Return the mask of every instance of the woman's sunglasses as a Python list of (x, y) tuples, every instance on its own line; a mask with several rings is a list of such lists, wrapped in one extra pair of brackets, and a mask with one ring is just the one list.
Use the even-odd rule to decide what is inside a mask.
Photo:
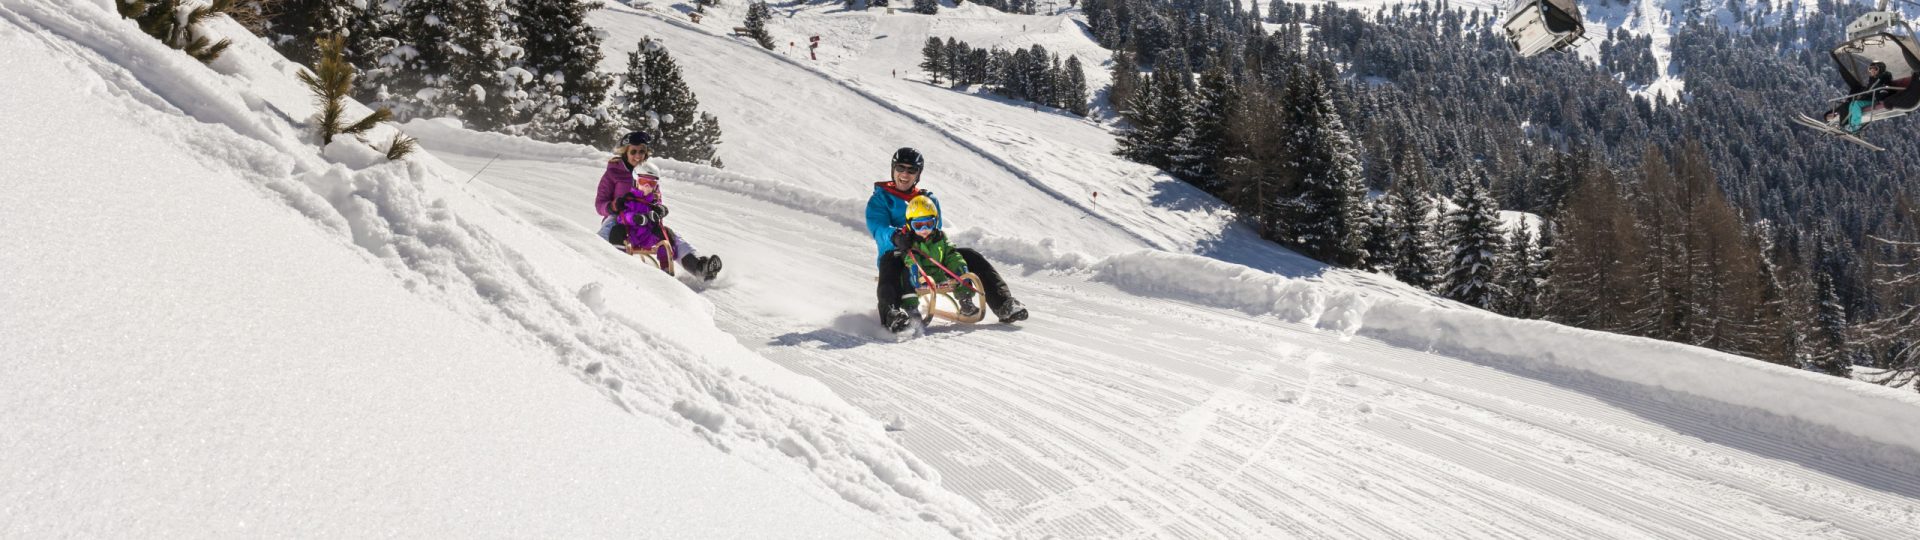
[(922, 171), (918, 168), (903, 164), (897, 164), (892, 167), (893, 172), (899, 173), (901, 172), (918, 174)]

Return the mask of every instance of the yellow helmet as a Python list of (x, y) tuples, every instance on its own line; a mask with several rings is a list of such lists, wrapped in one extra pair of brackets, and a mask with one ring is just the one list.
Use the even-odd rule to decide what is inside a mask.
[(937, 208), (931, 199), (923, 195), (915, 197), (909, 201), (905, 214), (905, 219), (910, 220), (925, 217), (938, 217), (938, 212)]

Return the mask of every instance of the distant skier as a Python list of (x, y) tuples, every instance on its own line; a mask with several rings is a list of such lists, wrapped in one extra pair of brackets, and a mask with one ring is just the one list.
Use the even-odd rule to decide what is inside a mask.
[[(903, 267), (907, 270), (904, 281), (917, 287), (929, 279), (935, 284), (944, 284), (968, 273), (969, 266), (957, 248), (953, 247), (941, 229), (938, 208), (929, 196), (919, 195), (909, 201), (905, 212), (906, 226), (895, 230), (890, 240), (900, 254)], [(981, 309), (974, 300), (974, 291), (963, 286), (952, 291), (959, 315), (970, 319), (978, 315)], [(910, 288), (897, 293), (904, 311), (910, 312), (917, 309), (918, 298)], [(882, 286), (889, 282), (887, 269), (882, 268)]]
[(699, 256), (695, 248), (680, 235), (661, 222), (669, 211), (659, 188), (659, 169), (649, 162), (651, 137), (645, 131), (634, 131), (623, 137), (614, 157), (609, 160), (599, 184), (595, 203), (597, 211), (603, 219), (598, 235), (615, 246), (652, 246), (663, 240), (671, 240), (672, 252), (678, 254), (681, 267), (705, 280), (715, 279), (723, 264), (718, 256)]
[[(917, 187), (924, 168), (924, 157), (913, 148), (899, 148), (891, 159), (891, 182), (876, 182), (866, 210), (866, 226), (875, 242), (879, 253), (876, 262), (881, 276), (877, 288), (878, 308), (882, 323), (895, 333), (905, 330), (918, 315), (916, 306), (904, 305), (903, 298), (913, 297), (912, 285), (907, 279), (902, 251), (894, 242), (895, 233), (908, 226), (908, 206), (918, 197), (923, 197), (933, 208), (934, 228), (944, 230), (944, 217), (939, 211), (939, 201), (931, 192)], [(981, 279), (987, 305), (1003, 323), (1025, 320), (1028, 316), (1026, 308), (1013, 296), (1005, 282), (988, 261), (975, 250), (967, 248), (954, 248), (967, 267)]]

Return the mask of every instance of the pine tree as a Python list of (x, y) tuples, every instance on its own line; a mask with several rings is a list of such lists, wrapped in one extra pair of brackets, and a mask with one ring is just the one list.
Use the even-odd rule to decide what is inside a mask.
[(265, 37), (282, 55), (295, 62), (306, 65), (314, 65), (319, 57), (313, 45), (318, 39), (328, 36), (348, 36), (350, 30), (359, 31), (351, 26), (361, 10), (355, 5), (361, 2), (355, 0), (280, 0), (277, 8), (270, 13), (271, 30)]
[(1780, 264), (1780, 258), (1786, 254), (1773, 242), (1776, 234), (1771, 223), (1764, 221), (1756, 225), (1756, 236), (1759, 243), (1759, 272), (1764, 281), (1765, 286), (1762, 292), (1763, 304), (1760, 309), (1761, 327), (1772, 339), (1772, 347), (1763, 349), (1757, 358), (1778, 364), (1797, 367), (1808, 364), (1808, 334), (1805, 321), (1811, 318), (1808, 308), (1812, 303), (1805, 293), (1804, 279), (1790, 272), (1787, 265)]
[(677, 63), (661, 43), (649, 38), (641, 40), (629, 57), (627, 71), (618, 86), (617, 112), (628, 125), (647, 130), (654, 136), (653, 154), (657, 157), (718, 166), (716, 154), (720, 131), (716, 117), (698, 111), (698, 100), (684, 81)]
[(770, 10), (764, 1), (756, 0), (749, 5), (744, 25), (748, 30), (750, 36), (761, 46), (767, 50), (775, 50), (775, 43), (770, 33), (766, 27), (766, 23), (770, 17)]
[(401, 63), (392, 73), (390, 93), (396, 115), (402, 118), (421, 116), (449, 116), (462, 119), (473, 129), (494, 130), (514, 124), (524, 115), (510, 106), (527, 77), (508, 71), (521, 50), (503, 37), (492, 5), (486, 0), (415, 0), (405, 5), (401, 13), (405, 26), (406, 42), (395, 49)]
[(1698, 141), (1684, 141), (1674, 160), (1675, 179), (1680, 189), (1679, 198), (1684, 201), (1685, 247), (1690, 265), (1688, 281), (1695, 292), (1696, 311), (1702, 315), (1695, 325), (1693, 344), (1749, 356), (1758, 356), (1773, 336), (1771, 330), (1761, 327), (1758, 315), (1764, 308), (1763, 279), (1754, 271), (1759, 265), (1756, 244), (1749, 238), (1746, 225), (1718, 186), (1717, 179)]
[(932, 15), (938, 12), (939, 5), (937, 0), (914, 0), (911, 12)]
[(1920, 263), (1920, 242), (1906, 242), (1875, 238), (1880, 247), (1884, 248), (1889, 260), (1879, 263), (1894, 272), (1880, 284), (1888, 288), (1888, 296), (1899, 302), (1900, 308), (1860, 327), (1863, 340), (1881, 350), (1878, 366), (1885, 369), (1880, 375), (1869, 380), (1877, 384), (1898, 386), (1911, 384), (1920, 377), (1920, 301)]
[(949, 63), (949, 57), (948, 50), (938, 37), (929, 37), (922, 50), (923, 60), (919, 67), (928, 74), (930, 83), (939, 84), (940, 79), (944, 74), (949, 73), (952, 68)]
[(717, 153), (721, 140), (722, 133), (716, 116), (700, 111), (698, 120), (688, 129), (681, 144), (680, 156), (674, 158), (682, 161), (705, 164), (717, 168), (724, 168), (724, 164)]
[(1028, 87), (1023, 98), (1039, 104), (1051, 104), (1056, 102), (1054, 95), (1054, 77), (1058, 71), (1052, 68), (1057, 64), (1052, 55), (1041, 46), (1036, 44), (1029, 49), (1028, 60), (1026, 67)]
[(1015, 49), (1009, 54), (1007, 62), (1003, 64), (1001, 74), (999, 78), (999, 94), (1018, 99), (1025, 99), (1029, 96), (1028, 92), (1031, 86), (1030, 72), (1028, 68), (1031, 61), (1030, 52), (1025, 49)]
[(1395, 242), (1399, 227), (1392, 220), (1392, 208), (1386, 198), (1370, 200), (1367, 204), (1369, 210), (1366, 226), (1366, 241), (1363, 247), (1367, 254), (1360, 268), (1367, 271), (1390, 274), (1394, 273), (1395, 251)]
[(1543, 220), (1537, 224), (1537, 234), (1533, 256), (1535, 263), (1530, 273), (1533, 285), (1536, 289), (1534, 297), (1534, 309), (1530, 318), (1545, 318), (1552, 308), (1553, 290), (1557, 283), (1552, 272), (1557, 251), (1558, 234), (1556, 224), (1550, 220)]
[(1515, 227), (1507, 246), (1509, 247), (1507, 260), (1500, 266), (1502, 271), (1498, 281), (1505, 292), (1495, 311), (1509, 316), (1523, 318), (1537, 318), (1543, 282), (1539, 277), (1545, 266), (1531, 227), (1523, 226)]
[(1547, 315), (1553, 320), (1579, 327), (1622, 333), (1643, 323), (1638, 316), (1647, 297), (1648, 286), (1637, 263), (1646, 258), (1646, 244), (1628, 202), (1624, 199), (1617, 176), (1606, 167), (1591, 162), (1581, 168), (1582, 176), (1557, 217), (1555, 253), (1550, 265), (1555, 281)]
[(1139, 68), (1132, 54), (1124, 51), (1117, 51), (1112, 54), (1111, 84), (1109, 88), (1108, 97), (1110, 106), (1121, 115), (1131, 121), (1138, 121), (1129, 112), (1135, 93), (1144, 86)]
[(1450, 268), (1443, 280), (1442, 289), (1446, 297), (1483, 309), (1493, 309), (1504, 291), (1497, 284), (1504, 241), (1501, 231), (1497, 205), (1477, 179), (1467, 179), (1460, 182), (1460, 189), (1454, 200), (1456, 208), (1447, 214), (1447, 245), (1450, 250)]
[(1841, 377), (1850, 377), (1854, 351), (1845, 307), (1838, 296), (1833, 280), (1830, 275), (1822, 273), (1815, 276), (1816, 292), (1818, 296), (1817, 319), (1818, 350), (1805, 369)]
[(1329, 89), (1316, 72), (1302, 69), (1289, 83), (1285, 99), (1284, 149), (1281, 154), (1290, 158), (1287, 164), (1299, 180), (1297, 193), (1287, 204), (1288, 242), (1309, 256), (1338, 266), (1353, 267), (1365, 259), (1364, 200), (1366, 194), (1357, 148), (1333, 105)]
[(1083, 117), (1087, 116), (1090, 112), (1086, 77), (1081, 63), (1076, 56), (1069, 56), (1066, 61), (1064, 69), (1065, 73), (1064, 88), (1061, 98), (1067, 110), (1073, 114)]
[(962, 59), (971, 49), (969, 45), (959, 42), (956, 38), (949, 37), (942, 49), (941, 53), (944, 58), (945, 72), (949, 74), (953, 86), (957, 87), (972, 82), (958, 77), (956, 66), (964, 63)]
[(1226, 130), (1226, 116), (1234, 106), (1235, 90), (1224, 69), (1217, 66), (1204, 73), (1188, 107), (1186, 126), (1176, 138), (1172, 145), (1176, 153), (1171, 157), (1172, 173), (1210, 193), (1218, 193), (1221, 188), (1216, 168), (1219, 160)]
[(1276, 101), (1261, 84), (1243, 86), (1237, 93), (1241, 96), (1228, 118), (1219, 171), (1223, 188), (1220, 197), (1265, 239), (1278, 240), (1281, 234), (1281, 203), (1286, 193), (1292, 190), (1292, 183), (1282, 173), (1284, 141), (1273, 127), (1282, 121)]
[(601, 144), (614, 138), (617, 125), (606, 105), (613, 78), (598, 70), (603, 58), (599, 34), (586, 20), (590, 12), (601, 7), (598, 2), (578, 0), (508, 0), (510, 22), (524, 54), (520, 63), (534, 78), (530, 135), (541, 140)]
[(1122, 117), (1131, 123), (1130, 127), (1123, 129), (1115, 154), (1136, 162), (1163, 167), (1168, 141), (1158, 138), (1166, 129), (1160, 123), (1165, 120), (1159, 113), (1160, 104), (1164, 101), (1159, 95), (1167, 85), (1157, 82), (1169, 75), (1142, 75), (1139, 89), (1132, 93), (1131, 97), (1121, 110)]
[(1393, 260), (1390, 265), (1397, 280), (1419, 289), (1432, 291), (1437, 285), (1440, 273), (1435, 264), (1438, 256), (1435, 252), (1436, 241), (1432, 222), (1433, 206), (1428, 187), (1429, 183), (1420, 157), (1411, 152), (1403, 152), (1398, 160), (1393, 185), (1389, 194), (1391, 210), (1390, 221), (1398, 228), (1393, 240)]
[(364, 9), (355, 9), (347, 24), (350, 32), (345, 35), (347, 61), (362, 70), (353, 93), (355, 98), (370, 106), (384, 106), (399, 111), (410, 103), (397, 98), (390, 87), (419, 52), (404, 37), (409, 26), (403, 16), (401, 3), (397, 0), (369, 1)]

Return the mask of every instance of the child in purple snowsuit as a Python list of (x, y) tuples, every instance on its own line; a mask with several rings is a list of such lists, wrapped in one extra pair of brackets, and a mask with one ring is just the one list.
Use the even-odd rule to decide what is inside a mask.
[[(660, 244), (670, 238), (660, 220), (664, 215), (665, 207), (660, 203), (657, 189), (631, 192), (616, 201), (616, 206), (624, 206), (618, 213), (611, 216), (612, 223), (625, 229), (625, 245), (641, 249), (657, 245), (654, 252), (656, 260), (666, 261), (673, 258), (669, 246)], [(675, 238), (671, 243), (671, 250), (689, 249), (686, 243)], [(612, 231), (609, 229), (610, 243)]]
[[(705, 279), (714, 279), (721, 267), (719, 256), (699, 256), (693, 246), (660, 221), (669, 213), (660, 191), (658, 169), (647, 161), (650, 156), (650, 136), (644, 132), (633, 132), (623, 137), (616, 156), (609, 160), (597, 190), (595, 205), (603, 220), (598, 235), (615, 246), (653, 247), (663, 240), (670, 242), (673, 256), (678, 257), (681, 267)], [(656, 258), (663, 262), (671, 259), (666, 250), (656, 250)]]

